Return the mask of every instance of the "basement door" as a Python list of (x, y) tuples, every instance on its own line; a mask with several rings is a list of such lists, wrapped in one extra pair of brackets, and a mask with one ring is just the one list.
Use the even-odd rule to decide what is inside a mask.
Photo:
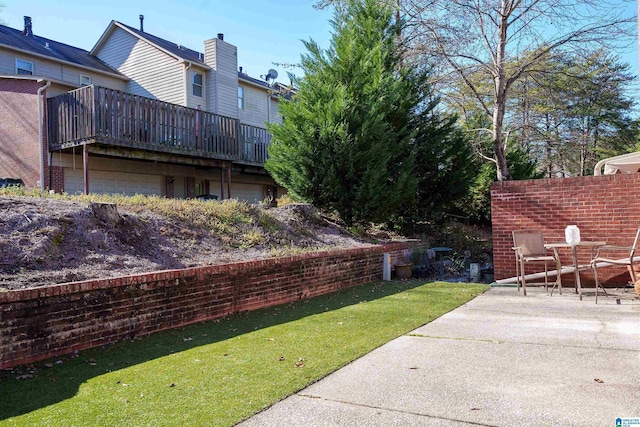
[[(89, 192), (92, 193), (133, 195), (137, 194), (148, 195), (163, 195), (163, 177), (159, 175), (153, 175), (99, 171), (93, 171), (89, 170)], [(73, 194), (82, 194), (84, 188), (83, 169), (78, 169), (64, 168), (64, 188), (66, 193)]]

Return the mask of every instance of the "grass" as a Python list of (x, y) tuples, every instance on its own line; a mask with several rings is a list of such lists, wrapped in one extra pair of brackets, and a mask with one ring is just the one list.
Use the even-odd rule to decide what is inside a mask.
[(332, 294), (170, 331), (100, 349), (89, 350), (71, 358), (61, 358), (0, 375), (0, 426), (106, 426), (119, 425), (154, 426), (189, 425), (230, 426), (316, 381), (394, 338), (405, 334), (466, 302), (485, 290), (487, 286), (443, 283), (425, 284), (419, 281), (399, 281), (364, 285)]

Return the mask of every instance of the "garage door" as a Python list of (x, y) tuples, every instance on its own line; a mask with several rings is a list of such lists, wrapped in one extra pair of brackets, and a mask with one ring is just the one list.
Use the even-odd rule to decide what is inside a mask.
[(245, 200), (251, 203), (256, 203), (264, 201), (264, 185), (260, 184), (253, 184), (233, 183), (232, 181), (231, 188), (231, 196), (240, 200)]
[[(158, 175), (151, 175), (127, 173), (96, 171), (89, 171), (89, 191), (92, 193), (133, 195), (137, 194), (150, 195), (162, 195), (162, 189), (163, 177)], [(79, 169), (74, 170), (67, 167), (64, 171), (64, 183), (65, 191), (70, 194), (82, 194), (84, 186), (83, 171)]]

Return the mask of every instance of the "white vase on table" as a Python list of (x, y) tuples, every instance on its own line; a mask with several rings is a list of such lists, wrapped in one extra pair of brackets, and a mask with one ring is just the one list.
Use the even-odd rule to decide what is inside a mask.
[(568, 225), (565, 229), (565, 237), (567, 244), (572, 245), (576, 245), (580, 243), (580, 232), (579, 228), (575, 225)]

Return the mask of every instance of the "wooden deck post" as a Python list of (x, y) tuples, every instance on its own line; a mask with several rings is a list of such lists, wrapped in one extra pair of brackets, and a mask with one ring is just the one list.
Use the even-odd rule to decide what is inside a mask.
[(227, 179), (227, 191), (228, 197), (226, 198), (230, 199), (231, 197), (231, 190), (230, 186), (231, 180), (231, 165), (229, 164), (227, 171), (228, 176)]
[(221, 166), (220, 171), (220, 200), (223, 200), (224, 198), (224, 170)]
[(83, 163), (84, 185), (84, 194), (87, 195), (89, 194), (89, 183), (88, 162), (88, 149), (87, 144), (83, 144)]

